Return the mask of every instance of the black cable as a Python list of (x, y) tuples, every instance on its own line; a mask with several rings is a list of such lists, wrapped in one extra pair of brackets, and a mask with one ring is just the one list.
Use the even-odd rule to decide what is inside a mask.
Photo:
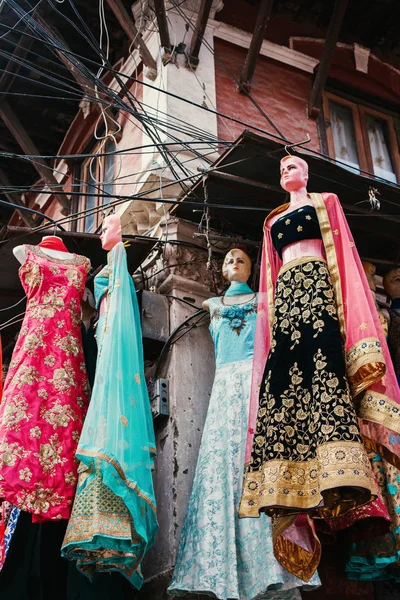
[(191, 320), (199, 315), (203, 313), (207, 313), (207, 311), (200, 309), (185, 319), (175, 328), (167, 339), (156, 361), (155, 366), (153, 378), (157, 380), (162, 361), (164, 356), (177, 332)]
[(38, 215), (42, 218), (46, 219), (50, 222), (55, 226), (56, 226), (60, 229), (65, 232), (66, 231), (58, 222), (47, 215), (39, 211), (23, 206), (16, 204), (3, 200), (0, 199), (0, 204), (4, 205), (5, 206), (14, 208), (15, 210), (29, 212), (29, 213)]

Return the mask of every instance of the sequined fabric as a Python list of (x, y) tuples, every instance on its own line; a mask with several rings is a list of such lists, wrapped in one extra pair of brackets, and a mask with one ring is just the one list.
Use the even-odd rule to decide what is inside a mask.
[(85, 257), (74, 255), (72, 259), (60, 260), (52, 259), (37, 247), (27, 245), (27, 258), (18, 272), (27, 297), (27, 309), (10, 365), (4, 388), (3, 398), (0, 408), (0, 496), (22, 510), (33, 513), (33, 521), (69, 518), (77, 479), (77, 466), (75, 452), (81, 431), (88, 401), (88, 384), (82, 347), (80, 322), (81, 300), (90, 263)]

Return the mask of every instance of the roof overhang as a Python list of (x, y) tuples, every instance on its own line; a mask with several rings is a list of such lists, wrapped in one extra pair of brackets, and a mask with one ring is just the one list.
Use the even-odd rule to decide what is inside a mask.
[[(245, 130), (238, 140), (207, 170), (207, 201), (210, 205), (211, 227), (215, 230), (228, 229), (232, 233), (257, 241), (262, 238), (262, 224), (269, 211), (286, 201), (286, 193), (279, 187), (279, 161), (285, 153), (285, 145)], [(307, 161), (309, 168), (308, 190), (314, 192), (333, 192), (339, 197), (355, 239), (360, 255), (366, 259), (373, 259), (380, 271), (400, 261), (400, 186), (354, 173), (328, 160), (303, 151), (295, 153)], [(201, 178), (182, 199), (182, 204), (174, 211), (177, 216), (199, 223), (204, 210), (191, 206), (191, 202), (205, 202), (203, 178)], [(376, 189), (382, 208), (373, 211), (368, 199), (370, 187)]]

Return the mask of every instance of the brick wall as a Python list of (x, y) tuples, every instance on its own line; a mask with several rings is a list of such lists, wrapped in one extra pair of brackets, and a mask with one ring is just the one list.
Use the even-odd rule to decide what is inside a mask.
[[(303, 140), (308, 132), (312, 140), (308, 147), (318, 150), (320, 149), (316, 122), (307, 118), (307, 103), (310, 92), (312, 80), (310, 75), (264, 57), (259, 57), (252, 82), (251, 95), (285, 136), (292, 141)], [(275, 134), (270, 125), (248, 98), (243, 94), (238, 92), (236, 84), (230, 74), (226, 71), (217, 59), (215, 64), (216, 74), (217, 109), (223, 113)], [(246, 56), (246, 50), (221, 40), (215, 39), (215, 52), (238, 78)], [(234, 139), (242, 132), (245, 127), (219, 118), (218, 125), (218, 134), (225, 139)]]

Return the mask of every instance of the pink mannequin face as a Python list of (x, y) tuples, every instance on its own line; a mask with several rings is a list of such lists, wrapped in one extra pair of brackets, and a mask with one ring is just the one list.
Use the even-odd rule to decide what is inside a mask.
[(375, 292), (376, 290), (376, 267), (372, 263), (363, 261), (362, 263), (364, 270), (365, 274), (366, 274), (370, 290)]
[(383, 285), (385, 290), (389, 297), (393, 300), (400, 297), (400, 268), (396, 267), (390, 271), (384, 276), (383, 281)]
[(105, 218), (102, 225), (102, 232), (100, 237), (103, 249), (108, 251), (112, 249), (116, 244), (122, 241), (121, 226), (120, 218), (116, 215), (112, 215)]
[(308, 179), (308, 165), (303, 159), (296, 157), (289, 156), (282, 159), (280, 165), (280, 172), (281, 176), (280, 183), (283, 189), (288, 192), (294, 192), (306, 187)]
[(222, 269), (222, 273), (225, 279), (226, 279), (230, 282), (234, 281), (247, 282), (250, 276), (252, 263), (248, 255), (240, 249), (232, 249), (225, 257)]

